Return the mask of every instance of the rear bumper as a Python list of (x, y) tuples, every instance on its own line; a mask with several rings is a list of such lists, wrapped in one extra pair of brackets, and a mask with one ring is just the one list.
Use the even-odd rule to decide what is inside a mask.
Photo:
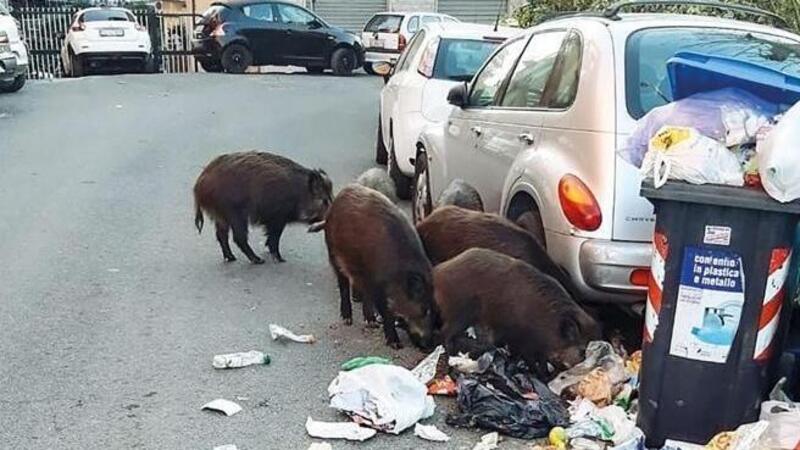
[(556, 262), (567, 269), (580, 292), (589, 301), (601, 303), (617, 303), (628, 304), (642, 302), (646, 296), (646, 286), (634, 286), (630, 281), (631, 273), (637, 269), (649, 269), (652, 257), (652, 244), (648, 243), (615, 241), (598, 239), (590, 239), (556, 233), (548, 232), (546, 237), (549, 251)]
[(399, 52), (380, 51), (368, 50), (364, 54), (364, 63), (370, 63), (385, 62), (395, 64), (400, 56)]
[(198, 58), (208, 60), (220, 60), (222, 46), (215, 38), (205, 38), (201, 39), (192, 39), (192, 53)]
[(6, 53), (1, 55), (0, 56), (0, 81), (12, 81), (20, 74), (25, 74), (25, 68), (17, 65), (17, 59), (12, 53)]

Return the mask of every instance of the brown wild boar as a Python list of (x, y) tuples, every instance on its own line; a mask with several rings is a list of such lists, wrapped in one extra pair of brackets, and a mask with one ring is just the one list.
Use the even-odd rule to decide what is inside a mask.
[(293, 222), (304, 222), (311, 223), (322, 219), (332, 201), (332, 182), (324, 171), (308, 169), (287, 158), (270, 153), (250, 151), (222, 155), (211, 161), (203, 170), (195, 183), (194, 192), (196, 209), (195, 222), (198, 232), (202, 231), (205, 213), (214, 220), (216, 227), (216, 236), (222, 251), (225, 261), (235, 261), (229, 242), (229, 230), (233, 231), (233, 240), (252, 263), (259, 264), (264, 262), (248, 245), (248, 224), (263, 225), (267, 236), (266, 245), (274, 261), (283, 262), (279, 247), (281, 235), (286, 225)]
[(523, 261), (491, 250), (473, 248), (434, 268), (434, 295), (442, 326), (441, 333), (448, 351), (455, 352), (455, 340), (470, 327), (481, 330), (481, 335), (495, 346), (508, 345), (511, 351), (524, 359), (531, 368), (545, 375), (547, 361), (560, 368), (569, 367), (583, 360), (584, 353), (587, 343), (600, 337), (600, 328), (597, 322), (583, 310), (553, 278)]
[(574, 296), (577, 292), (571, 279), (552, 259), (538, 241), (530, 233), (509, 221), (495, 214), (474, 211), (452, 206), (444, 206), (435, 210), (421, 222), (417, 224), (417, 230), (430, 260), (434, 266), (450, 259), (471, 248), (481, 248), (490, 249), (524, 261), (556, 279)]
[(426, 256), (421, 242), (409, 220), (398, 207), (377, 191), (355, 184), (347, 186), (337, 195), (328, 211), (324, 227), (329, 259), (337, 278), (340, 295), (340, 313), (346, 324), (352, 324), (350, 286), (361, 298), (365, 321), (374, 320), (372, 307), (376, 308), (383, 320), (383, 330), (388, 344), (396, 349), (401, 347), (395, 327), (395, 317), (407, 328), (413, 343), (421, 347), (429, 347), (432, 339), (432, 314), (433, 296), (431, 265)]
[(482, 212), (484, 211), (484, 206), (481, 197), (477, 190), (462, 179), (454, 179), (441, 194), (438, 199), (436, 206), (437, 208), (449, 205), (456, 206), (466, 209)]

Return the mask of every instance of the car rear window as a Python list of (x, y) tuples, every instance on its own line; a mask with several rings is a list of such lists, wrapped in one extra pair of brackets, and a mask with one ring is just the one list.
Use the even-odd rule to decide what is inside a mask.
[(461, 39), (442, 39), (438, 51), (434, 68), (433, 78), (450, 80), (465, 81), (471, 80), (477, 71), (501, 42), (496, 41)]
[(107, 21), (135, 21), (131, 14), (125, 11), (117, 10), (91, 10), (85, 12), (82, 17), (82, 22)]
[(364, 31), (368, 32), (372, 32), (395, 33), (399, 32), (403, 16), (399, 15), (376, 15), (365, 25)]
[(654, 108), (671, 102), (671, 88), (666, 61), (680, 51), (692, 51), (716, 56), (731, 57), (779, 70), (791, 75), (800, 76), (800, 42), (773, 35), (729, 29), (716, 29), (689, 27), (656, 28), (641, 30), (632, 34), (626, 43), (626, 100), (629, 114), (637, 120)]

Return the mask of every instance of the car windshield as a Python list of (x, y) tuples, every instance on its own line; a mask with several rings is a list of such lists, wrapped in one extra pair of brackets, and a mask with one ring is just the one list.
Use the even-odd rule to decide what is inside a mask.
[(85, 12), (82, 18), (82, 22), (107, 21), (133, 21), (133, 19), (127, 12), (119, 10), (91, 10)]
[(368, 22), (364, 29), (367, 32), (374, 32), (395, 33), (399, 32), (403, 16), (399, 15), (376, 15)]
[(688, 28), (661, 28), (641, 30), (631, 35), (627, 43), (626, 86), (628, 111), (632, 117), (638, 119), (654, 108), (671, 102), (671, 88), (666, 62), (678, 52), (691, 51), (715, 56), (730, 57), (772, 68), (796, 76), (800, 76), (800, 42), (773, 35), (728, 29)]
[(435, 64), (433, 78), (460, 81), (469, 81), (490, 55), (500, 43), (499, 41), (476, 40), (466, 39), (442, 39), (438, 51)]

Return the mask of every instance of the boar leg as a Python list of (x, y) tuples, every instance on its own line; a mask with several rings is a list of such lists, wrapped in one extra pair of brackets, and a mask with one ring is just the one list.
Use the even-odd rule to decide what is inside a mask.
[(267, 227), (267, 238), (266, 245), (273, 259), (278, 262), (285, 262), (285, 259), (281, 256), (279, 248), (280, 240), (282, 234), (286, 225), (285, 221), (276, 223), (272, 222)]
[(383, 320), (383, 331), (388, 345), (395, 349), (400, 349), (403, 347), (401, 343), (395, 327), (395, 316), (388, 310), (385, 294), (379, 290), (374, 290), (367, 295), (364, 300), (364, 303), (371, 302), (377, 309)]
[(378, 323), (377, 323), (371, 298), (367, 298), (362, 300), (362, 308), (363, 318), (366, 324), (366, 328), (378, 328)]
[(231, 223), (234, 241), (241, 250), (249, 259), (253, 264), (263, 264), (264, 260), (256, 255), (248, 243), (248, 226), (247, 217), (242, 214), (234, 214)]
[(222, 251), (225, 262), (231, 262), (236, 260), (236, 259), (231, 250), (229, 243), (229, 234), (230, 228), (227, 223), (220, 221), (215, 222), (216, 230), (216, 237), (218, 241)]
[(334, 266), (334, 271), (336, 273), (340, 296), (340, 313), (344, 323), (349, 326), (352, 325), (352, 307), (350, 297), (350, 281), (339, 269)]

